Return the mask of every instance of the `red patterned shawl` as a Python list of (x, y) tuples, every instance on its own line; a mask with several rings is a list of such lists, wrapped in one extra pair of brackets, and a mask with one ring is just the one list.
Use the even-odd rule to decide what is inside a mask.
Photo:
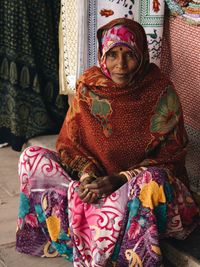
[[(185, 148), (187, 141), (187, 137), (184, 128), (182, 111), (179, 99), (173, 87), (172, 83), (161, 74), (159, 68), (153, 64), (148, 65), (148, 71), (143, 72), (143, 79), (135, 81), (128, 87), (124, 88), (120, 88), (111, 80), (104, 75), (98, 67), (93, 67), (87, 70), (78, 81), (76, 95), (72, 105), (69, 109), (58, 138), (57, 143), (57, 150), (59, 151), (62, 163), (75, 179), (83, 173), (94, 173), (96, 176), (116, 173), (141, 166), (161, 165), (172, 170), (176, 176), (180, 177), (184, 174)], [(145, 63), (142, 70), (146, 69)]]
[(80, 80), (77, 86), (77, 93), (71, 107), (68, 112), (59, 136), (57, 143), (57, 149), (60, 153), (62, 162), (70, 169), (79, 172), (92, 172), (98, 175), (102, 175), (114, 173), (127, 170), (133, 166), (155, 164), (173, 164), (179, 172), (183, 171), (184, 163), (186, 139), (181, 108), (177, 95), (173, 88), (172, 84), (161, 75), (159, 70), (155, 65), (151, 65), (149, 71), (144, 80), (133, 88), (117, 88), (115, 84), (104, 76), (99, 68), (94, 67), (86, 71)]

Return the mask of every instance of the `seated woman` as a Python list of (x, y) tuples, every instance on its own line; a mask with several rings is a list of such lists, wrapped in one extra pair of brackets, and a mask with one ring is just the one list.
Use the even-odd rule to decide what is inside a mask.
[(78, 81), (76, 93), (73, 103), (68, 112), (57, 141), (57, 153), (41, 147), (29, 147), (22, 154), (20, 159), (19, 170), (21, 182), (21, 191), (16, 248), (20, 252), (46, 257), (61, 255), (73, 262), (75, 266), (142, 266), (146, 267), (161, 266), (162, 258), (159, 243), (160, 238), (172, 236), (181, 239), (186, 237), (194, 229), (198, 211), (188, 189), (187, 175), (184, 164), (186, 151), (187, 139), (183, 121), (183, 116), (180, 102), (172, 83), (161, 74), (157, 66), (149, 63), (149, 57), (145, 32), (141, 25), (131, 20), (122, 18), (114, 20), (98, 30), (100, 68), (95, 66), (87, 70)]

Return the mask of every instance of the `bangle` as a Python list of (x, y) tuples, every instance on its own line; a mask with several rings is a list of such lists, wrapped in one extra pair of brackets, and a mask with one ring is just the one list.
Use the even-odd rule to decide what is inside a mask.
[(146, 171), (148, 169), (145, 167), (140, 167), (137, 169), (135, 169), (127, 171), (123, 171), (118, 174), (124, 175), (127, 179), (128, 182), (134, 177), (138, 175), (142, 172)]
[(97, 177), (95, 174), (91, 173), (83, 173), (81, 176), (79, 181), (82, 182), (87, 178), (90, 177), (94, 179), (98, 178)]
[(89, 177), (89, 174), (87, 173), (83, 173), (85, 174), (82, 174), (79, 181), (82, 182), (88, 177)]
[(118, 174), (123, 175), (127, 178), (127, 182), (129, 182), (132, 178), (131, 172), (127, 171), (125, 171), (127, 172), (123, 171)]

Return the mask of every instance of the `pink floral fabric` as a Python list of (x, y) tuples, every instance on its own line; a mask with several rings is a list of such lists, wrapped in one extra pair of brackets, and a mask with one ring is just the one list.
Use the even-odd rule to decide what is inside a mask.
[(18, 218), (18, 226), (16, 238), (16, 247), (19, 252), (44, 257), (55, 257), (61, 255), (73, 263), (75, 267), (102, 267), (109, 263), (112, 267), (142, 266), (146, 267), (161, 266), (162, 257), (159, 245), (159, 237), (172, 236), (178, 238), (185, 238), (195, 226), (195, 218), (198, 214), (198, 210), (187, 188), (178, 180), (161, 168), (151, 167), (132, 177), (130, 181), (106, 198), (101, 199), (97, 204), (87, 204), (82, 202), (77, 193), (79, 182), (73, 181), (60, 165), (60, 161), (57, 153), (41, 147), (29, 147), (21, 154), (19, 165), (19, 172), (21, 184), (20, 203)]
[(116, 45), (123, 44), (124, 44), (131, 48), (132, 50), (134, 47), (134, 43), (135, 41), (134, 34), (128, 30), (126, 26), (122, 25), (116, 25), (110, 29), (103, 32), (102, 41), (102, 56), (104, 56), (107, 51), (108, 51)]

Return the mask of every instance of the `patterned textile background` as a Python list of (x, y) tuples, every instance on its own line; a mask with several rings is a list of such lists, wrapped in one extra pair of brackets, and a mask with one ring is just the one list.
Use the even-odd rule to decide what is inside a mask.
[(94, 9), (94, 1), (89, 1), (89, 30), (94, 33), (89, 36), (89, 55), (90, 55), (88, 64), (91, 66), (97, 63), (96, 57), (97, 53), (96, 46), (94, 48), (94, 43), (96, 43), (96, 34), (94, 34), (97, 30), (97, 29), (111, 20), (120, 17), (124, 17), (131, 18), (140, 23), (144, 28), (146, 32), (147, 36), (148, 44), (150, 55), (150, 60), (159, 66), (160, 64), (161, 46), (163, 29), (164, 11), (164, 7), (165, 5), (164, 0), (156, 0), (158, 1), (150, 0), (145, 1), (141, 0), (136, 1), (132, 0), (121, 0), (123, 1), (115, 0), (96, 0), (96, 12), (97, 16), (96, 18), (91, 14), (95, 14), (91, 11)]
[[(63, 35), (64, 43), (64, 58), (63, 56), (64, 64), (64, 70), (60, 69), (66, 74), (66, 80), (68, 84), (68, 88), (61, 88), (60, 94), (70, 93), (70, 91), (73, 87), (71, 82), (76, 80), (83, 71), (84, 69), (97, 64), (97, 45), (96, 32), (99, 27), (113, 19), (120, 17), (126, 17), (131, 18), (139, 22), (144, 26), (147, 36), (151, 61), (160, 66), (161, 47), (164, 15), (164, 7), (165, 5), (164, 0), (145, 0), (147, 1), (139, 0), (136, 1), (132, 0), (85, 0), (79, 1), (75, 0), (62, 0), (61, 12), (62, 20), (61, 19), (62, 27), (61, 35)], [(77, 28), (78, 37), (74, 35), (70, 29), (75, 27)], [(78, 47), (73, 45), (78, 38)], [(76, 57), (77, 58), (76, 67), (74, 64)], [(75, 56), (75, 52), (77, 52), (77, 56)], [(69, 59), (73, 57), (73, 61)], [(60, 67), (62, 67), (62, 63), (61, 61)]]
[(186, 127), (189, 135), (190, 143), (188, 147), (188, 154), (186, 162), (191, 184), (191, 190), (200, 192), (200, 85), (200, 32), (200, 27), (194, 26), (187, 23), (179, 17), (175, 18), (173, 17), (165, 16), (165, 21), (161, 63), (161, 70), (172, 79), (182, 101), (185, 118)]
[(8, 142), (14, 150), (21, 150), (23, 143), (28, 139), (35, 136), (45, 134), (53, 134), (59, 131), (65, 115), (67, 107), (67, 98), (59, 95), (58, 82), (58, 25), (60, 8), (59, 1), (55, 0), (49, 1), (42, 1), (38, 0), (30, 1), (22, 0), (18, 1), (14, 0), (1, 0), (0, 3), (0, 143)]

